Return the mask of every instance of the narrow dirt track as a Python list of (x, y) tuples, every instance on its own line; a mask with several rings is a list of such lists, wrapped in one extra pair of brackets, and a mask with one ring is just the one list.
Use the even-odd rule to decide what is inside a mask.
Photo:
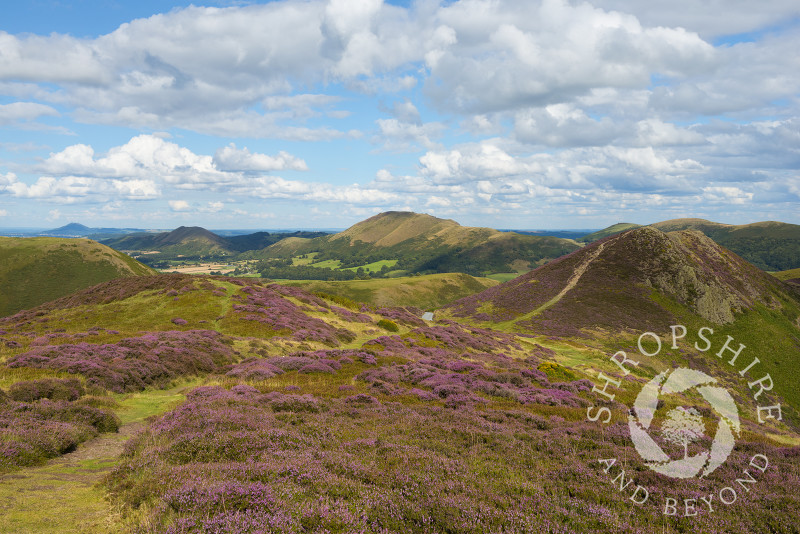
[(563, 289), (554, 297), (529, 314), (530, 317), (536, 316), (557, 303), (571, 290), (575, 287), (580, 279), (586, 271), (591, 263), (601, 254), (606, 244), (602, 242), (590, 256), (586, 258), (582, 264), (577, 267)]
[(76, 451), (51, 460), (46, 465), (23, 469), (0, 477), (0, 530), (3, 534), (20, 533), (119, 533), (119, 518), (110, 503), (105, 500), (103, 490), (97, 487), (98, 482), (112, 469), (123, 449), (124, 442), (143, 426), (140, 421), (122, 426), (117, 434), (103, 434), (80, 445)]

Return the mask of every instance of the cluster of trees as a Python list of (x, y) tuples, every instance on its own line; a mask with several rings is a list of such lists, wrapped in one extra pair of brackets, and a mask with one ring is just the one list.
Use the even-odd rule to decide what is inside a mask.
[(178, 261), (189, 263), (195, 263), (200, 262), (209, 263), (226, 262), (231, 261), (232, 257), (230, 254), (209, 255), (184, 255), (173, 253), (161, 253), (157, 254), (145, 254), (133, 256), (138, 261), (155, 269), (169, 269), (174, 267), (174, 262)]

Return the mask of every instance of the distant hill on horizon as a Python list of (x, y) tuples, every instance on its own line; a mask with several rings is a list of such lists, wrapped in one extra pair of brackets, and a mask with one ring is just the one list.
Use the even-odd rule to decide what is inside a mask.
[(41, 304), (96, 284), (121, 277), (154, 275), (153, 270), (130, 257), (92, 240), (84, 239), (45, 237), (19, 238), (0, 237), (0, 316), (6, 316)]
[(132, 228), (107, 228), (89, 227), (79, 223), (73, 222), (58, 228), (42, 231), (38, 234), (42, 236), (63, 237), (87, 237), (94, 238), (104, 236), (135, 233), (138, 232), (146, 232), (142, 229)]
[(188, 227), (182, 226), (169, 232), (153, 233), (143, 232), (101, 240), (103, 244), (122, 251), (159, 252), (148, 257), (149, 261), (182, 256), (188, 258), (233, 256), (243, 252), (263, 249), (283, 239), (291, 237), (315, 237), (326, 234), (322, 232), (299, 232), (281, 233), (257, 232), (250, 234), (223, 237), (201, 227)]

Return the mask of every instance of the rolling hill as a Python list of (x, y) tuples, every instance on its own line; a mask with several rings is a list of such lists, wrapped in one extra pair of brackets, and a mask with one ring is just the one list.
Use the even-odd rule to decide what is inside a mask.
[(669, 299), (689, 313), (715, 324), (733, 323), (736, 314), (756, 305), (775, 308), (782, 299), (797, 297), (789, 287), (696, 231), (663, 232), (651, 227), (640, 227), (602, 240), (506, 283), (452, 304), (455, 315), (485, 317), (494, 321), (510, 321), (517, 325), (545, 327), (560, 317), (570, 317), (565, 323), (577, 329), (598, 327), (619, 330), (627, 328), (635, 330), (664, 329), (678, 318), (670, 309), (659, 303), (659, 299)]
[(126, 255), (91, 240), (42, 237), (38, 238), (14, 238), (0, 237), (0, 317), (47, 302), (98, 283), (121, 277), (154, 275), (153, 270)]
[[(260, 256), (268, 260), (287, 260), (304, 255), (314, 255), (314, 264), (331, 265), (322, 262), (335, 262), (339, 268), (350, 268), (386, 260), (397, 261), (391, 269), (405, 273), (430, 273), (461, 272), (476, 276), (504, 272), (525, 272), (531, 268), (579, 248), (573, 241), (558, 238), (524, 235), (487, 228), (465, 227), (453, 221), (410, 212), (385, 212), (372, 217), (336, 234), (310, 239), (295, 239), (282, 241), (260, 252)], [(262, 268), (264, 276), (276, 278), (291, 278), (276, 274), (267, 261)]]
[(142, 259), (150, 263), (166, 259), (181, 257), (190, 259), (231, 257), (244, 252), (262, 249), (287, 238), (308, 238), (327, 235), (323, 232), (307, 232), (301, 231), (286, 233), (256, 232), (252, 234), (223, 237), (200, 227), (186, 227), (182, 226), (170, 232), (154, 233), (143, 232), (102, 240), (102, 243), (117, 250), (143, 252), (149, 253)]
[(233, 249), (225, 239), (201, 227), (186, 227), (182, 226), (170, 232), (158, 233), (139, 233), (102, 241), (106, 245), (118, 250), (133, 251), (156, 251), (165, 255), (183, 255), (188, 256), (211, 255), (223, 255), (233, 253)]
[(800, 225), (771, 221), (760, 222), (742, 225), (728, 225), (693, 219), (679, 219), (654, 224), (653, 226), (664, 231), (691, 229), (699, 230), (719, 244), (731, 250), (762, 269), (772, 271), (786, 270), (800, 267)]
[[(696, 230), (760, 268), (769, 271), (781, 271), (800, 267), (800, 225), (769, 221), (740, 225), (731, 225), (693, 218), (670, 220), (651, 224), (652, 227), (665, 232), (685, 230)], [(578, 239), (582, 242), (590, 242), (639, 226), (627, 223), (620, 223)]]

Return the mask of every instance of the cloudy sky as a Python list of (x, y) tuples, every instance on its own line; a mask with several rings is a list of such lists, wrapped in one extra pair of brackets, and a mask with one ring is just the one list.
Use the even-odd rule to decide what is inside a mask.
[(680, 217), (701, 217), (732, 224), (775, 219), (800, 224), (800, 4), (795, 0), (592, 0), (463, 0), (459, 1), (297, 0), (262, 2), (210, 0), (201, 6), (165, 1), (34, 0), (4, 4), (0, 21), (0, 227), (28, 226), (53, 227), (73, 221), (96, 226), (247, 228), (344, 227), (380, 211), (401, 208), (454, 219), (464, 224), (512, 228), (597, 228), (621, 221), (644, 223)]

